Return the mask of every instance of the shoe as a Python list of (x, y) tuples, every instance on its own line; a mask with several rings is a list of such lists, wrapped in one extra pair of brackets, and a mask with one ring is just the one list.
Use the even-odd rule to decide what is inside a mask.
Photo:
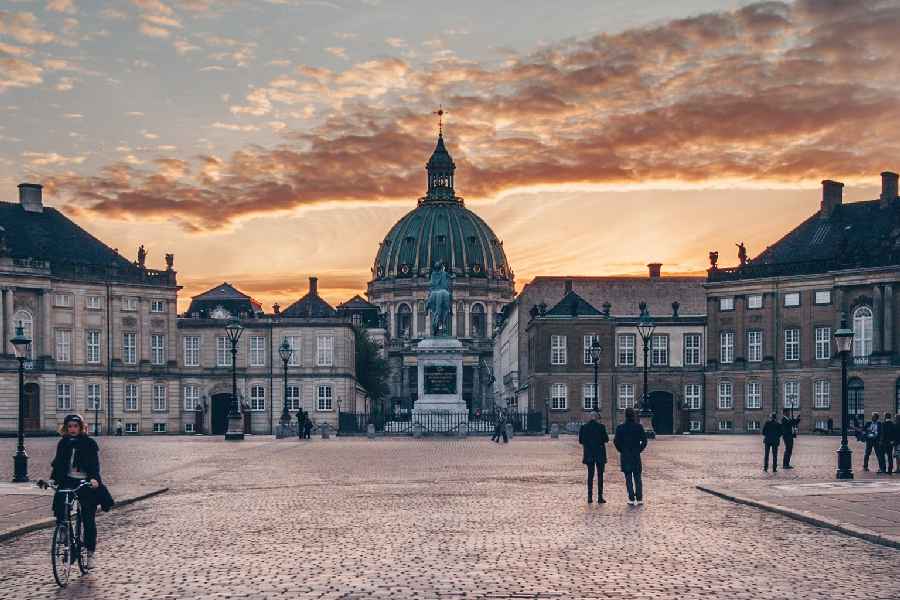
[(607, 501), (603, 498), (602, 497), (597, 500), (598, 504), (603, 503), (607, 503)]
[(763, 471), (767, 473), (768, 472), (768, 468), (764, 468)]
[(636, 504), (637, 503), (633, 500), (628, 500), (628, 504), (632, 506), (635, 506)]
[(784, 469), (793, 469), (794, 467), (790, 465), (787, 465), (782, 467)]
[(643, 500), (636, 500), (635, 504), (638, 505), (642, 505), (644, 504)]
[(778, 469), (777, 468), (773, 468), (773, 473), (777, 473)]
[(89, 570), (94, 569), (95, 565), (94, 552), (88, 551), (87, 556), (85, 563), (85, 568)]
[(587, 502), (589, 503), (587, 504), (591, 504), (593, 503), (593, 499), (592, 498), (588, 498)]

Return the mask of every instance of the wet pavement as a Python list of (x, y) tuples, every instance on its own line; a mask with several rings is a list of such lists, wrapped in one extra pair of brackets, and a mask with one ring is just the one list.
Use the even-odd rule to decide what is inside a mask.
[[(795, 471), (762, 474), (759, 437), (740, 436), (660, 438), (645, 453), (645, 507), (627, 506), (622, 476), (613, 458), (606, 475), (608, 505), (586, 505), (580, 451), (575, 439), (516, 438), (508, 445), (496, 445), (483, 438), (279, 440), (257, 437), (238, 444), (202, 437), (100, 438), (105, 475), (109, 484), (166, 484), (170, 492), (101, 517), (98, 570), (57, 591), (48, 563), (49, 531), (33, 532), (0, 545), (0, 598), (611, 598), (726, 598), (730, 599), (823, 598), (894, 600), (900, 596), (900, 551), (717, 498), (694, 488), (698, 484), (744, 487), (806, 484), (833, 478), (835, 438), (802, 437), (795, 448)], [(33, 466), (48, 459), (54, 440), (29, 440)], [(0, 456), (12, 454), (13, 444), (0, 439)], [(885, 503), (899, 496), (882, 492)]]

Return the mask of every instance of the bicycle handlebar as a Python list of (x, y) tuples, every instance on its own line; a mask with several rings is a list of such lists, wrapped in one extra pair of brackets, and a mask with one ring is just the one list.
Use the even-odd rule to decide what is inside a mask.
[(82, 488), (91, 485), (91, 482), (88, 480), (80, 480), (80, 484), (76, 488), (70, 489), (65, 489), (60, 487), (58, 483), (52, 480), (48, 481), (42, 480), (38, 480), (36, 483), (37, 487), (44, 489), (52, 488), (60, 492), (76, 492)]

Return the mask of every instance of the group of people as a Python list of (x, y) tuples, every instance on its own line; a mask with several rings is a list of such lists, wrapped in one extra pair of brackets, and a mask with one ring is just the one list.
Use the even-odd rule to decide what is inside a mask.
[(778, 421), (776, 413), (771, 413), (762, 430), (764, 445), (764, 462), (763, 471), (768, 472), (770, 454), (772, 459), (771, 464), (773, 473), (778, 471), (778, 451), (782, 439), (785, 445), (782, 461), (782, 469), (794, 469), (790, 463), (793, 452), (793, 447), (800, 419), (791, 415), (789, 409), (784, 409), (782, 420)]
[[(625, 477), (629, 505), (643, 505), (643, 488), (641, 454), (647, 446), (647, 436), (643, 426), (637, 422), (637, 413), (632, 407), (625, 410), (625, 421), (616, 428), (613, 443), (620, 455), (620, 467)], [(579, 429), (579, 442), (583, 448), (583, 463), (587, 468), (587, 493), (588, 503), (593, 503), (593, 484), (596, 474), (597, 484), (597, 503), (606, 503), (603, 494), (603, 479), (607, 458), (606, 445), (610, 440), (605, 426), (599, 422), (599, 412), (593, 411), (590, 415), (590, 420)]]
[(296, 418), (298, 422), (297, 430), (299, 439), (310, 439), (313, 427), (313, 423), (309, 415), (302, 407), (297, 413)]
[(862, 428), (857, 431), (857, 439), (866, 443), (863, 464), (864, 471), (869, 471), (870, 456), (874, 451), (879, 465), (878, 474), (887, 474), (900, 473), (900, 424), (893, 421), (890, 413), (885, 413), (882, 421), (879, 413), (873, 412), (870, 421), (866, 422)]

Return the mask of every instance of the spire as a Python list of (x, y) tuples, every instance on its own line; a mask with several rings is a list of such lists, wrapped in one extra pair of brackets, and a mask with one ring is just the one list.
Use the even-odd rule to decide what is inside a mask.
[(439, 117), (439, 133), (435, 150), (426, 165), (428, 184), (426, 200), (455, 200), (455, 195), (453, 181), (454, 177), (455, 165), (444, 144), (442, 132), (442, 119), (444, 112), (441, 107), (435, 114)]

